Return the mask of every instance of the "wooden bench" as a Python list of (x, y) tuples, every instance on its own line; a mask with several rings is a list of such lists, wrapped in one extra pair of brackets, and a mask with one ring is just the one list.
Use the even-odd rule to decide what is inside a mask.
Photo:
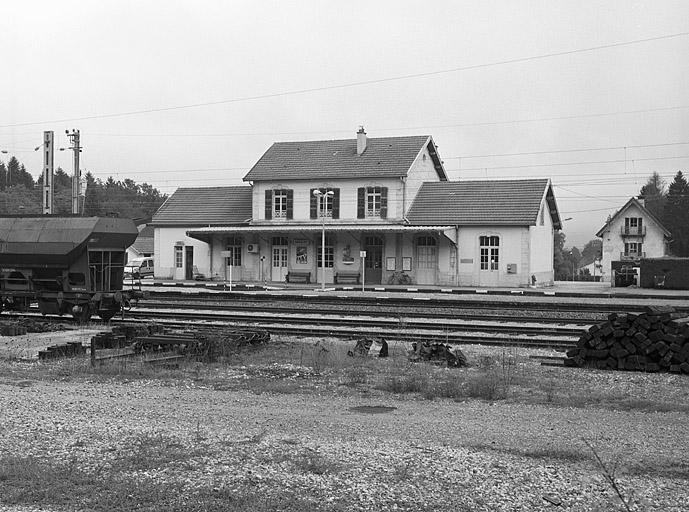
[(286, 279), (288, 283), (301, 283), (310, 284), (311, 275), (309, 271), (289, 271), (287, 274)]
[(335, 273), (334, 280), (335, 284), (343, 284), (347, 283), (360, 284), (360, 273), (356, 271), (340, 271)]

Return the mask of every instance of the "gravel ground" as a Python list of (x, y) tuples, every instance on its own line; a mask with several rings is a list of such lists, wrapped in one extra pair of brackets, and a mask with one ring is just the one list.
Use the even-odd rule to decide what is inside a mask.
[[(508, 400), (491, 403), (483, 401), (424, 400), (412, 395), (395, 395), (362, 387), (335, 390), (318, 384), (319, 378), (312, 369), (291, 364), (222, 368), (202, 377), (176, 380), (66, 377), (62, 379), (26, 378), (38, 364), (7, 362), (0, 384), (0, 455), (4, 458), (15, 456), (51, 462), (69, 462), (88, 474), (99, 474), (145, 443), (163, 444), (180, 457), (176, 460), (146, 461), (129, 458), (130, 474), (140, 481), (167, 482), (184, 489), (190, 500), (199, 489), (211, 488), (240, 493), (249, 489), (263, 496), (297, 495), (313, 504), (315, 510), (444, 510), (513, 511), (567, 510), (577, 511), (622, 510), (582, 438), (589, 440), (606, 464), (618, 463), (617, 478), (624, 494), (633, 497), (633, 510), (686, 511), (689, 500), (689, 419), (686, 411), (647, 412), (518, 403)], [(674, 399), (686, 401), (687, 381), (678, 376), (544, 369), (544, 379), (577, 374), (624, 392), (647, 387), (651, 396), (670, 389)], [(259, 393), (238, 389), (232, 384), (256, 373), (282, 383), (312, 384), (309, 392)], [(374, 415), (351, 410), (358, 406), (389, 406), (392, 411)], [(43, 505), (5, 505), (0, 511), (52, 510)], [(4, 482), (0, 477), (0, 504), (4, 503)]]

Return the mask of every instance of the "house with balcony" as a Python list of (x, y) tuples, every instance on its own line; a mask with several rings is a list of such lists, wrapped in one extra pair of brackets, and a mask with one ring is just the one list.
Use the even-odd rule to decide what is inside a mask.
[(449, 181), (432, 136), (368, 138), (362, 127), (354, 139), (274, 143), (243, 178), (250, 186), (216, 188), (210, 194), (202, 189), (178, 189), (152, 218), (156, 229), (156, 276), (188, 280), (192, 263), (204, 275), (213, 279), (253, 282), (331, 283), (347, 285), (395, 283), (400, 277), (414, 284), (458, 286), (508, 286), (547, 285), (553, 282), (553, 233), (561, 224), (550, 180)]
[(602, 238), (602, 280), (620, 285), (633, 284), (637, 281), (637, 269), (641, 259), (661, 257), (667, 255), (667, 245), (670, 238), (670, 232), (652, 212), (645, 208), (643, 199), (631, 198), (623, 207), (614, 214), (595, 235)]

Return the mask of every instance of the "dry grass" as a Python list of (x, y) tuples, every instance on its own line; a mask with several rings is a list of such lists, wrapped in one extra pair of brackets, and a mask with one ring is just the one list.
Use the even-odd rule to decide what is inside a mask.
[[(349, 357), (345, 353), (352, 345), (329, 340), (309, 341), (289, 340), (240, 351), (230, 363), (205, 365), (189, 360), (174, 368), (161, 368), (130, 360), (91, 368), (87, 358), (32, 364), (14, 361), (0, 362), (3, 383), (26, 388), (38, 380), (130, 381), (155, 379), (165, 382), (187, 381), (213, 391), (246, 390), (259, 394), (308, 394), (389, 397), (395, 393), (395, 400), (464, 400), (507, 401), (516, 404), (542, 404), (552, 407), (602, 408), (632, 411), (689, 412), (689, 379), (668, 375), (641, 375), (585, 370), (545, 368), (528, 359), (526, 350), (469, 347), (465, 350), (472, 367), (456, 369), (407, 361), (402, 343), (390, 345), (391, 358)], [(349, 504), (323, 501), (315, 492), (307, 497), (285, 486), (276, 494), (257, 492), (248, 479), (231, 488), (209, 482), (188, 482), (154, 476), (165, 472), (191, 474), (203, 468), (209, 453), (227, 453), (228, 471), (244, 459), (257, 460), (283, 474), (315, 481), (325, 477), (347, 479), (353, 468), (326, 451), (325, 445), (313, 448), (301, 439), (270, 446), (262, 425), (242, 439), (216, 439), (214, 445), (212, 428), (206, 432), (198, 423), (183, 437), (148, 432), (124, 439), (101, 457), (96, 467), (86, 466), (76, 459), (62, 461), (46, 458), (0, 455), (0, 502), (8, 505), (19, 504), (70, 510), (215, 511), (251, 510), (261, 512), (270, 510), (345, 511)], [(544, 460), (547, 464), (595, 468), (594, 454), (577, 445), (493, 445), (488, 438), (481, 442), (464, 446), (483, 452), (499, 452), (505, 458)], [(638, 461), (625, 467), (625, 474), (689, 479), (689, 466), (669, 460)], [(397, 462), (384, 477), (393, 486), (415, 485), (419, 471), (416, 459), (408, 458)]]
[[(9, 505), (31, 504), (32, 506), (103, 512), (155, 511), (190, 512), (240, 512), (248, 511), (265, 512), (278, 510), (291, 511), (338, 512), (346, 510), (344, 506), (333, 504), (323, 504), (303, 498), (295, 492), (285, 492), (269, 496), (251, 489), (250, 484), (240, 489), (210, 486), (197, 486), (189, 488), (174, 482), (128, 475), (116, 469), (92, 473), (81, 470), (74, 464), (64, 464), (32, 458), (0, 456), (0, 484), (3, 489), (2, 503)], [(159, 462), (155, 456), (152, 460), (142, 459), (138, 461), (140, 466), (149, 467)]]
[[(12, 360), (0, 360), (0, 370), (7, 381), (19, 385), (30, 385), (32, 380), (127, 380), (150, 379), (173, 382), (188, 380), (218, 390), (248, 390), (254, 393), (290, 394), (329, 390), (339, 393), (369, 394), (379, 392), (429, 400), (448, 399), (459, 401), (474, 399), (489, 401), (506, 400), (518, 403), (551, 405), (555, 407), (602, 408), (626, 411), (659, 412), (689, 412), (689, 379), (676, 376), (647, 375), (578, 369), (558, 369), (543, 367), (528, 358), (529, 349), (510, 348), (464, 347), (471, 368), (452, 369), (425, 363), (408, 363), (406, 356), (407, 344), (391, 341), (389, 358), (365, 357), (348, 357), (347, 352), (354, 343), (331, 340), (300, 340), (287, 338), (258, 347), (250, 347), (238, 352), (232, 361), (205, 365), (192, 360), (184, 361), (174, 367), (157, 367), (138, 360), (117, 360), (95, 367), (90, 366), (88, 358), (81, 357), (50, 362), (29, 363)], [(619, 387), (625, 379), (643, 378), (652, 380), (635, 386)], [(675, 380), (677, 385), (665, 386), (663, 380)]]

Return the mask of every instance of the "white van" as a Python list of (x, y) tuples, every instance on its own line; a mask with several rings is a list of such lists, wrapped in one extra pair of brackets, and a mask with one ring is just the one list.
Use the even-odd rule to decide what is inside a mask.
[(124, 269), (124, 279), (139, 279), (147, 277), (153, 277), (154, 273), (154, 262), (152, 257), (145, 257), (143, 258), (136, 258), (127, 263)]

